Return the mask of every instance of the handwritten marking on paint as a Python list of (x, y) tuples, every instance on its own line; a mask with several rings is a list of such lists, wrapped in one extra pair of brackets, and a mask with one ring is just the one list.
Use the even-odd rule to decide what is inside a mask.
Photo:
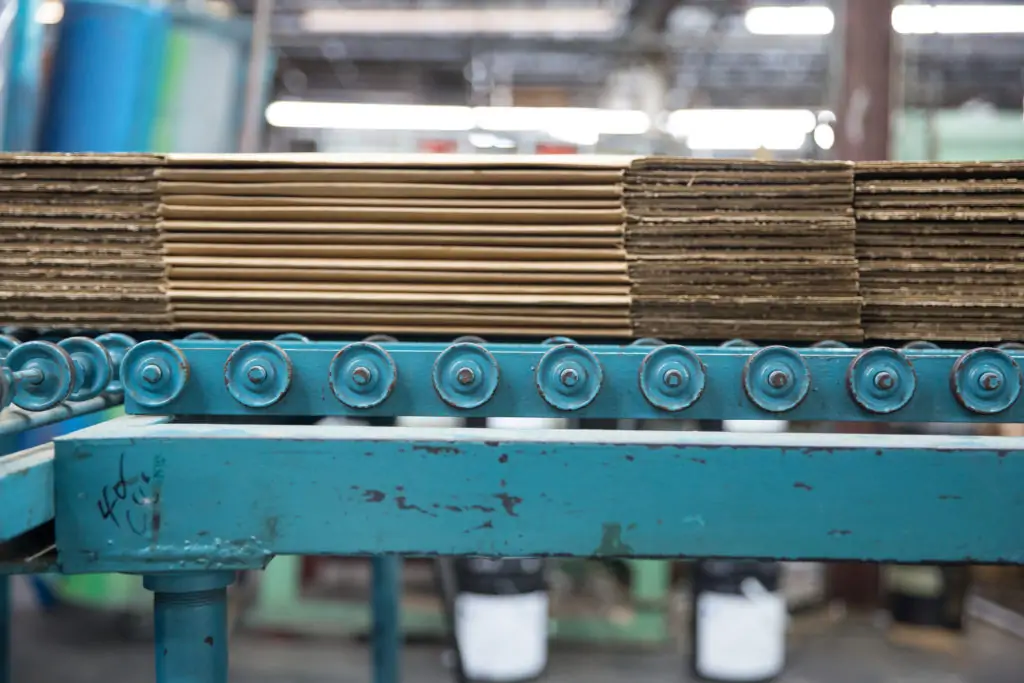
[(153, 476), (144, 471), (140, 471), (130, 476), (126, 475), (125, 456), (122, 452), (119, 459), (116, 479), (103, 486), (97, 501), (97, 508), (102, 518), (109, 521), (118, 528), (126, 528), (138, 537), (148, 533), (153, 525), (153, 509), (159, 501), (159, 494), (152, 485)]

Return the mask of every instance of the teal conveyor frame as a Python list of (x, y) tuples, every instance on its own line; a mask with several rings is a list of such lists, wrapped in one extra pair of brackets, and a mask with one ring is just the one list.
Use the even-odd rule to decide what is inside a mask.
[[(27, 408), (121, 383), (128, 415), (60, 438), (48, 447), (0, 460), (2, 515), (26, 518), (16, 540), (6, 531), (5, 571), (118, 572), (139, 573), (155, 595), (157, 681), (219, 683), (227, 680), (226, 591), (238, 570), (260, 570), (279, 554), (366, 555), (375, 558), (375, 678), (382, 683), (397, 681), (398, 616), (394, 596), (399, 557), (442, 555), (667, 557), (709, 557), (1024, 564), (1024, 439), (1004, 437), (470, 429), (311, 425), (315, 418), (332, 415), (373, 418), (405, 416), (759, 419), (895, 422), (1024, 423), (1020, 348), (848, 348), (833, 343), (804, 348), (733, 343), (720, 347), (667, 344), (583, 345), (565, 338), (537, 344), (493, 344), (466, 338), (450, 344), (387, 340), (313, 342), (292, 336), (271, 341), (192, 339), (123, 344), (111, 353), (109, 374), (94, 347), (83, 341), (13, 345), (0, 376), (0, 397)], [(14, 467), (32, 472), (15, 485)]]

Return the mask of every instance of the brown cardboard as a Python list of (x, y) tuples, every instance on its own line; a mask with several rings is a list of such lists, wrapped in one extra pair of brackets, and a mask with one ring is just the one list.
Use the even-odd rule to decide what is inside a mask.
[(367, 258), (382, 257), (390, 259), (428, 259), (461, 260), (486, 259), (498, 262), (509, 261), (579, 261), (624, 260), (626, 254), (620, 249), (591, 249), (514, 247), (505, 245), (490, 247), (485, 246), (409, 245), (353, 244), (343, 245), (315, 244), (225, 244), (188, 242), (184, 243), (168, 242), (165, 248), (169, 257), (190, 255), (201, 256), (223, 256), (292, 258)]
[[(445, 208), (335, 207), (258, 207), (252, 208), (241, 206), (176, 206), (162, 205), (160, 215), (167, 219), (212, 220), (251, 220), (258, 215), (262, 220), (283, 221), (336, 221), (385, 222), (506, 223), (518, 222), (537, 224), (566, 223), (605, 223), (618, 224), (623, 220), (620, 210), (580, 209), (537, 209), (527, 208), (519, 210), (511, 208), (495, 209)], [(4, 208), (0, 204), (0, 216)]]
[(357, 222), (292, 222), (272, 220), (261, 222), (253, 220), (243, 221), (165, 220), (160, 224), (167, 233), (177, 232), (236, 231), (243, 233), (258, 232), (283, 233), (364, 233), (368, 234), (391, 233), (416, 234), (464, 234), (469, 233), (485, 235), (556, 235), (565, 236), (588, 235), (604, 235), (617, 236), (622, 234), (621, 223), (594, 224), (590, 223), (539, 224), (495, 223), (462, 224), (445, 221), (414, 223), (405, 222), (383, 223)]
[(524, 200), (553, 199), (582, 199), (619, 201), (621, 189), (617, 184), (607, 183), (587, 185), (558, 184), (550, 185), (500, 185), (437, 183), (343, 182), (178, 182), (164, 181), (159, 183), (160, 195), (165, 198), (180, 195), (217, 195), (271, 197), (365, 198), (408, 199), (416, 198), (437, 199), (441, 198), (460, 199), (520, 199)]

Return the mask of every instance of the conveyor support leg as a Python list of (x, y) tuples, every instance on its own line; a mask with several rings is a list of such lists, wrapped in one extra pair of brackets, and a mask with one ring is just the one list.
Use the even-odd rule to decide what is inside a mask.
[(232, 572), (198, 572), (166, 575), (148, 575), (143, 578), (145, 587), (154, 592), (155, 659), (157, 683), (226, 683), (228, 667), (227, 618), (227, 587), (235, 579)]
[(393, 555), (373, 556), (372, 563), (372, 637), (373, 675), (375, 683), (398, 683), (400, 676), (401, 633), (400, 620), (401, 580), (401, 558)]

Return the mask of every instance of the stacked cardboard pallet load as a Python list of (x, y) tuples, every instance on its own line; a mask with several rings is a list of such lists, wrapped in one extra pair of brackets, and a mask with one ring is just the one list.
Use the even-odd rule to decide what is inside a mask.
[(162, 245), (158, 229), (158, 206), (155, 175), (161, 158), (148, 155), (13, 154), (0, 156), (0, 263), (4, 271), (0, 289), (0, 318), (4, 324), (38, 327), (149, 330), (169, 329), (171, 322), (164, 280)]
[(763, 340), (857, 340), (862, 337), (853, 211), (853, 169), (843, 162), (818, 162), (647, 158), (635, 161), (626, 173), (625, 204), (627, 213), (626, 240), (632, 286), (632, 315), (635, 335), (670, 338), (716, 340), (741, 337)]
[(1024, 288), (1020, 284), (1024, 269), (1024, 163), (878, 163), (858, 163), (855, 199), (862, 289), (865, 301), (863, 316), (866, 335), (876, 339), (975, 341), (1018, 340), (1024, 338)]
[(630, 335), (628, 275), (622, 243), (621, 177), (627, 159), (528, 157), (234, 155), (230, 157), (171, 156), (160, 174), (161, 216), (167, 248), (170, 293), (178, 329), (233, 330), (282, 330), (335, 333), (530, 335), (568, 334), (623, 337)]

